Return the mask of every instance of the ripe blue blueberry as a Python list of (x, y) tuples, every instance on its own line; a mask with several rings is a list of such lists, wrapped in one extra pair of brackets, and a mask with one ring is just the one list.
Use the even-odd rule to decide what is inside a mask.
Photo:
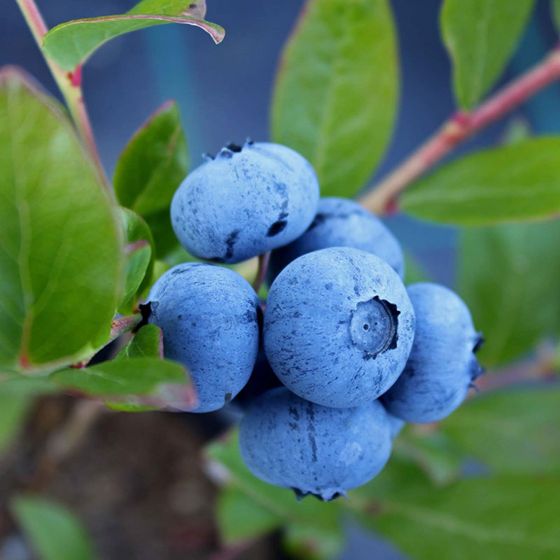
[(220, 409), (236, 395), (247, 383), (256, 359), (259, 340), (258, 312), (258, 298), (248, 282), (232, 270), (203, 263), (186, 263), (174, 267), (164, 274), (153, 287), (148, 298), (151, 312), (149, 320), (163, 329), (164, 353), (167, 358), (180, 362), (188, 368), (197, 392), (198, 405), (194, 412), (207, 412)]
[(265, 352), (273, 369), (283, 384), (301, 397), (321, 405), (341, 408), (357, 406), (372, 401), (382, 394), (394, 383), (404, 367), (410, 351), (414, 334), (414, 312), (405, 288), (398, 274), (380, 258), (360, 250), (351, 248), (328, 248), (303, 255), (292, 262), (279, 274), (271, 287), (265, 312), (264, 333)]
[(275, 250), (271, 256), (268, 278), (269, 285), (284, 267), (297, 257), (313, 251), (330, 247), (351, 247), (371, 253), (386, 261), (400, 276), (404, 277), (404, 258), (400, 244), (379, 218), (352, 200), (337, 198), (321, 198), (319, 202), (317, 213), (313, 221), (304, 234), (288, 245)]
[(390, 428), (391, 439), (395, 439), (400, 433), (404, 427), (406, 423), (405, 421), (391, 414), (387, 413), (388, 420)]
[(247, 466), (256, 477), (275, 485), (293, 489), (298, 496), (313, 495), (324, 500), (331, 500), (351, 489), (366, 483), (380, 472), (388, 460), (391, 449), (391, 437), (386, 413), (379, 401), (372, 401), (360, 407), (345, 409), (335, 409), (322, 406), (303, 400), (284, 388), (278, 388), (267, 392), (254, 401), (241, 422), (239, 441), (242, 456)]
[(319, 188), (316, 176), (310, 164), (301, 156), (287, 147), (275, 144), (247, 142), (243, 147), (230, 145), (222, 149), (214, 159), (210, 159), (189, 174), (176, 192), (171, 205), (171, 218), (173, 227), (180, 242), (192, 254), (198, 257), (222, 263), (236, 263), (259, 255), (292, 241), (304, 232), (311, 222), (316, 212), (319, 194)]
[(408, 292), (416, 313), (416, 333), (411, 353), (404, 371), (395, 384), (382, 398), (383, 402), (389, 413), (409, 422), (419, 423), (439, 421), (447, 416), (461, 404), (474, 380), (481, 374), (482, 370), (474, 355), (481, 342), (481, 336), (475, 331), (470, 313), (464, 302), (452, 291), (440, 285), (429, 283), (419, 283), (410, 286)]

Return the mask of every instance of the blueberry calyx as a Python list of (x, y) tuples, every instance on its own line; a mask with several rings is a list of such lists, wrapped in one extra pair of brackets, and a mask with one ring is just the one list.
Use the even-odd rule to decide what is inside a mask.
[(211, 156), (213, 155), (207, 153), (203, 154), (203, 159), (206, 161), (210, 161), (215, 159), (219, 157), (224, 158), (230, 159), (236, 153), (241, 153), (244, 148), (252, 146), (255, 142), (249, 138), (247, 138), (244, 144), (240, 145), (233, 142), (229, 142), (220, 150), (216, 156)]
[(229, 142), (224, 149), (226, 149), (232, 152), (233, 153), (239, 153), (242, 151), (243, 147), (239, 145), (232, 142)]
[(295, 487), (290, 488), (294, 493), (297, 501), (301, 501), (308, 496), (313, 497), (318, 500), (322, 502), (330, 502), (335, 500), (341, 497), (346, 497), (346, 493), (341, 490), (327, 490), (322, 493), (317, 493), (309, 491), (304, 491)]
[(482, 332), (477, 332), (476, 335), (473, 347), (473, 353), (478, 353), (486, 341)]
[(397, 347), (398, 317), (400, 313), (397, 306), (376, 296), (369, 300), (358, 303), (352, 314), (349, 328), (351, 340), (356, 347), (363, 351), (365, 359), (371, 359), (386, 351)]
[(138, 305), (138, 309), (140, 313), (141, 317), (140, 321), (132, 331), (134, 333), (138, 332), (141, 328), (149, 323), (149, 320), (153, 312), (152, 305), (153, 307), (153, 302), (146, 302), (148, 303)]
[[(283, 217), (273, 223), (269, 228), (267, 232), (267, 237), (273, 237), (277, 235), (283, 231), (286, 227), (288, 223), (287, 218)], [(283, 216), (287, 216), (284, 212)]]

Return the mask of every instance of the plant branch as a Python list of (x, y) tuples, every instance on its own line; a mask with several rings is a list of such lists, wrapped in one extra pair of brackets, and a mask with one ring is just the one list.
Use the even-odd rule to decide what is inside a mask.
[[(138, 313), (133, 315), (127, 316), (117, 317), (112, 321), (109, 339), (105, 342), (103, 346), (107, 346), (122, 335), (133, 330), (142, 322), (143, 318), (141, 314)], [(89, 356), (78, 362), (72, 364), (70, 367), (77, 369), (86, 368), (92, 359), (100, 350), (100, 348), (96, 348)]]
[(79, 65), (73, 72), (67, 73), (46, 55), (42, 49), (42, 43), (48, 29), (34, 0), (16, 0), (28, 26), (64, 98), (70, 113), (84, 145), (94, 165), (103, 185), (109, 188), (109, 183), (100, 158), (90, 120), (84, 100), (81, 82), (82, 69)]
[(535, 357), (531, 360), (518, 363), (502, 368), (494, 370), (482, 376), (476, 380), (476, 384), (478, 391), (482, 393), (495, 390), (526, 383), (538, 381), (553, 381), (560, 380), (557, 373), (556, 362), (556, 351), (555, 347), (548, 345), (543, 345), (537, 349)]
[(136, 314), (128, 316), (117, 317), (113, 319), (111, 326), (110, 337), (110, 341), (114, 340), (123, 334), (134, 329), (142, 320), (142, 316), (140, 313), (136, 313)]
[(413, 182), (439, 162), (460, 144), (492, 123), (498, 120), (544, 88), (560, 78), (560, 49), (556, 48), (539, 63), (470, 112), (458, 112), (445, 122), (441, 128), (391, 173), (369, 192), (362, 197), (361, 202), (363, 206), (379, 214), (387, 213), (391, 208), (400, 194)]

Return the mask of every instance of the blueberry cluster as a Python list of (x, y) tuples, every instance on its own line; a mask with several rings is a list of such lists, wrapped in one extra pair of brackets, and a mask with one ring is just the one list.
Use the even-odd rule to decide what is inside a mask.
[(228, 145), (189, 175), (178, 189), (171, 206), (172, 225), (183, 246), (194, 256), (217, 263), (235, 263), (272, 251), (267, 279), (269, 287), (267, 302), (260, 302), (252, 286), (232, 269), (204, 263), (185, 263), (172, 268), (158, 280), (150, 292), (150, 320), (163, 329), (165, 355), (188, 367), (198, 394), (197, 413), (218, 410), (237, 396), (245, 411), (240, 428), (240, 449), (247, 466), (259, 479), (328, 501), (370, 480), (383, 469), (390, 455), (393, 440), (404, 424), (440, 421), (460, 405), (481, 369), (474, 355), (481, 341), (466, 306), (456, 294), (441, 285), (425, 283), (403, 286), (404, 262), (400, 244), (380, 220), (351, 200), (319, 197), (319, 184), (310, 163), (291, 149), (277, 144), (247, 142), (243, 147)]

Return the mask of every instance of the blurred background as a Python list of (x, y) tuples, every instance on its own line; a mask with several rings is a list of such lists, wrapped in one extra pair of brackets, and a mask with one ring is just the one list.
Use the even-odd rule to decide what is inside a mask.
[[(45, 399), (33, 410), (22, 438), (0, 457), (0, 503), (19, 487), (40, 489), (75, 510), (89, 529), (103, 558), (183, 558), (225, 560), (232, 558), (278, 558), (282, 556), (277, 536), (238, 550), (222, 549), (217, 533), (215, 515), (216, 489), (205, 474), (199, 456), (202, 445), (224, 428), (227, 419), (217, 415), (183, 418), (159, 414), (106, 416), (89, 425), (86, 410), (81, 420), (88, 437), (72, 433), (65, 436), (78, 442), (62, 460), (52, 460), (52, 446), (62, 445), (56, 438), (67, 424), (70, 405), (64, 398)], [(103, 161), (110, 172), (129, 137), (158, 106), (170, 98), (178, 100), (194, 165), (202, 152), (214, 152), (229, 141), (268, 139), (269, 103), (279, 54), (302, 6), (302, 1), (264, 2), (208, 0), (208, 18), (226, 27), (226, 40), (218, 47), (198, 29), (177, 26), (164, 26), (124, 36), (107, 44), (96, 53), (85, 70), (85, 93)], [(399, 38), (402, 75), (401, 107), (393, 141), (378, 174), (385, 174), (437, 128), (454, 110), (449, 61), (438, 32), (439, 0), (392, 0)], [(387, 222), (431, 278), (452, 286), (454, 282), (456, 230), (397, 216)], [(22, 66), (54, 94), (58, 92), (14, 2), (6, 1), (0, 9), (0, 65), (11, 64)], [(513, 122), (523, 122), (536, 133), (560, 132), (560, 85), (552, 85), (511, 118), (492, 127), (461, 149), (466, 150), (499, 142)], [(540, 1), (522, 42), (502, 81), (525, 70), (544, 55), (557, 40), (551, 25), (548, 2)], [(134, 2), (123, 0), (45, 0), (39, 3), (49, 26), (74, 18), (119, 13), (131, 8)], [(390, 546), (350, 524), (347, 528), (349, 538), (342, 559), (404, 559)], [(24, 560), (30, 554), (15, 534), (8, 518), (0, 516), (0, 560)]]

